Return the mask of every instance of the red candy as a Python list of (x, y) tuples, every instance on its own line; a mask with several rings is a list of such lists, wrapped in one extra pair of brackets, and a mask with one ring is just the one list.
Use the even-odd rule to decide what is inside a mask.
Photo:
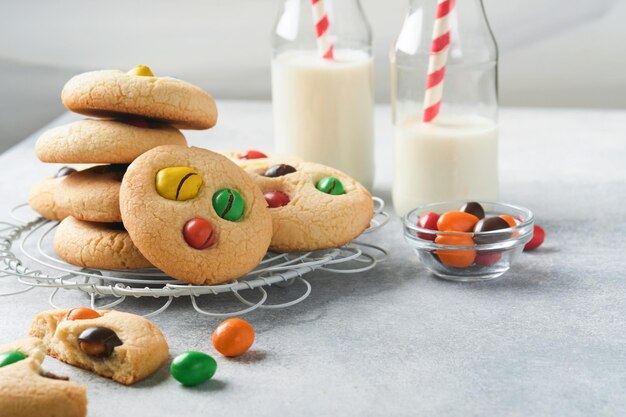
[(265, 200), (267, 201), (269, 208), (276, 208), (281, 207), (286, 205), (290, 202), (290, 198), (284, 193), (280, 191), (269, 191), (264, 193)]
[[(427, 212), (420, 217), (416, 225), (424, 229), (434, 230), (434, 231), (438, 230), (437, 225), (438, 220), (440, 216), (434, 212)], [(417, 236), (422, 239), (435, 241), (435, 234), (430, 234), (422, 232), (418, 232)]]
[(138, 119), (127, 119), (123, 121), (125, 123), (136, 127), (145, 128), (150, 128), (150, 124), (144, 119), (136, 118)]
[(479, 252), (476, 257), (474, 262), (478, 265), (485, 266), (485, 267), (494, 265), (495, 264), (501, 259), (502, 255), (502, 253), (486, 253), (482, 254)]
[(195, 249), (205, 249), (215, 244), (216, 236), (211, 225), (207, 220), (200, 218), (195, 218), (190, 220), (184, 225), (183, 232), (183, 237), (188, 245)]
[(541, 245), (544, 242), (545, 238), (545, 233), (543, 229), (539, 226), (538, 225), (534, 225), (534, 231), (532, 239), (525, 245), (524, 250), (525, 251), (530, 251), (535, 249)]
[(239, 158), (242, 159), (254, 159), (267, 158), (267, 155), (260, 151), (256, 150), (249, 150), (239, 154)]

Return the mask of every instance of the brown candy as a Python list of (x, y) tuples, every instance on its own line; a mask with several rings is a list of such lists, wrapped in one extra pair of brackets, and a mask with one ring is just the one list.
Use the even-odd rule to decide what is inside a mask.
[(114, 331), (104, 327), (92, 327), (84, 330), (78, 338), (79, 348), (88, 355), (99, 358), (106, 358), (112, 355), (114, 348), (123, 344)]
[(64, 166), (60, 168), (54, 176), (54, 178), (58, 178), (66, 176), (71, 174), (77, 172), (77, 170), (73, 168), (65, 166)]
[[(484, 218), (477, 223), (474, 228), (474, 232), (477, 233), (494, 231), (502, 229), (508, 229), (510, 226), (505, 220), (499, 217), (487, 217), (489, 218)], [(484, 244), (493, 243), (511, 238), (511, 233), (494, 233), (487, 235), (474, 235), (474, 241), (478, 244)]]
[(265, 172), (264, 176), (269, 177), (278, 177), (286, 175), (292, 173), (296, 172), (296, 170), (293, 166), (285, 164), (278, 164), (271, 167)]
[(483, 219), (485, 216), (485, 212), (483, 208), (479, 203), (475, 202), (469, 202), (465, 204), (459, 209), (459, 211), (464, 212), (471, 214), (475, 216), (479, 219)]

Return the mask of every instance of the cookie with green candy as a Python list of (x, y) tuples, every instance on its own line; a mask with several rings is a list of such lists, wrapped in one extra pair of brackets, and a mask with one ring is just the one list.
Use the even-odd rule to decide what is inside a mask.
[(267, 160), (264, 165), (248, 166), (246, 170), (260, 187), (264, 193), (273, 221), (273, 232), (270, 250), (278, 252), (310, 251), (338, 247), (350, 242), (363, 232), (369, 226), (373, 213), (373, 204), (370, 193), (358, 182), (343, 172), (320, 164), (291, 161)]

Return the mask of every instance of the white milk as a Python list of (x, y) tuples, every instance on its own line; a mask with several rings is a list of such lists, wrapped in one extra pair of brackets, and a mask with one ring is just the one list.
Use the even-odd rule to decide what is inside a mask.
[(396, 212), (401, 215), (422, 204), (447, 200), (477, 200), (496, 201), (498, 197), (497, 127), (491, 120), (478, 116), (436, 119), (435, 123), (424, 123), (412, 119), (395, 127), (394, 155), (395, 153), (393, 192), (393, 202)]
[(373, 151), (373, 65), (371, 57), (362, 51), (350, 50), (335, 50), (335, 61), (319, 58), (316, 51), (287, 51), (274, 58), (272, 64), (272, 86), (275, 146), (278, 153), (295, 155), (307, 160), (324, 164), (341, 170), (352, 176), (368, 188), (372, 186), (374, 174)]

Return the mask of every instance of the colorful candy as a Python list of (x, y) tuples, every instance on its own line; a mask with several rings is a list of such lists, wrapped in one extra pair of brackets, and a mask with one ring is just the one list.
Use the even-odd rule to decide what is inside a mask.
[(253, 344), (255, 336), (254, 330), (249, 323), (241, 319), (236, 318), (232, 318), (224, 321), (217, 327), (212, 336), (212, 341), (215, 349), (223, 355), (229, 357), (238, 356), (246, 352)]
[[(489, 217), (481, 219), (475, 226), (473, 232), (478, 233), (489, 232), (503, 229), (507, 229), (511, 226), (505, 220), (500, 217)], [(478, 244), (487, 244), (505, 240), (511, 237), (511, 233), (498, 233), (485, 235), (475, 234), (474, 241)]]
[(17, 351), (9, 351), (0, 354), (0, 368), (20, 361), (29, 357), (25, 354), (21, 352)]
[(290, 201), (289, 197), (284, 193), (280, 191), (269, 191), (264, 193), (264, 197), (268, 204), (268, 208), (276, 208), (281, 207), (287, 205)]
[[(474, 262), (476, 255), (476, 250), (456, 250), (446, 249), (444, 250), (437, 250), (435, 251), (442, 263), (448, 266), (462, 268), (471, 266)], [(471, 235), (445, 235), (441, 234), (436, 237), (435, 242), (442, 245), (455, 246), (474, 246), (474, 242)]]
[(54, 178), (58, 178), (70, 175), (71, 174), (77, 172), (77, 170), (73, 168), (65, 166), (64, 166), (60, 168), (54, 176)]
[(480, 252), (476, 255), (475, 262), (476, 264), (482, 266), (491, 266), (497, 263), (502, 257), (502, 253), (498, 252), (490, 253), (480, 253)]
[(212, 200), (213, 207), (217, 214), (222, 218), (229, 221), (235, 221), (241, 218), (244, 212), (244, 201), (239, 192), (233, 189), (223, 189), (218, 191), (213, 195)]
[(65, 320), (71, 320), (69, 321), (78, 320), (93, 319), (101, 317), (100, 313), (90, 308), (82, 307), (74, 308), (69, 311), (65, 317)]
[(91, 327), (84, 330), (78, 337), (78, 343), (81, 350), (88, 355), (97, 358), (106, 358), (111, 356), (115, 347), (122, 345), (123, 343), (114, 331), (108, 328), (102, 327)]
[(340, 195), (345, 194), (345, 191), (343, 185), (340, 180), (332, 176), (328, 176), (321, 179), (316, 183), (316, 188), (320, 191), (332, 195)]
[(509, 226), (509, 227), (513, 227), (517, 226), (517, 224), (516, 220), (512, 217), (508, 215), (500, 215), (499, 217), (506, 221)]
[(143, 76), (148, 76), (153, 77), (154, 75), (150, 68), (148, 66), (144, 65), (138, 65), (133, 68), (126, 73), (130, 75)]
[(278, 177), (290, 174), (296, 172), (296, 170), (293, 166), (285, 164), (278, 164), (272, 166), (265, 171), (264, 176), (267, 177)]
[[(434, 212), (428, 212), (419, 217), (417, 225), (422, 228), (436, 231), (438, 230), (437, 226), (437, 222), (440, 216)], [(417, 236), (422, 239), (435, 241), (435, 236), (436, 235), (422, 232), (418, 232)]]
[(187, 167), (168, 167), (158, 171), (156, 177), (156, 189), (160, 196), (170, 200), (183, 201), (192, 199), (196, 197), (203, 182), (198, 172), (191, 168)]
[(531, 239), (524, 247), (524, 251), (529, 251), (533, 250), (537, 248), (544, 242), (545, 238), (545, 232), (539, 225), (534, 225), (533, 237)]
[(216, 235), (210, 223), (206, 220), (202, 218), (195, 218), (186, 222), (183, 228), (183, 237), (186, 243), (192, 248), (200, 250), (211, 247), (216, 242)]
[(248, 150), (244, 152), (243, 152), (238, 155), (239, 159), (244, 159), (248, 160), (255, 159), (267, 158), (268, 156), (264, 153), (260, 151), (256, 150)]
[(437, 224), (438, 230), (441, 231), (468, 232), (472, 231), (479, 220), (476, 216), (465, 212), (455, 211), (451, 211), (443, 214), (439, 217)]
[(183, 385), (188, 386), (192, 386), (197, 385), (211, 378), (215, 373), (217, 369), (217, 362), (210, 356), (201, 352), (190, 351), (178, 355), (172, 362), (170, 369), (172, 376)]
[(469, 202), (465, 204), (459, 209), (459, 211), (464, 212), (471, 214), (475, 216), (479, 219), (481, 219), (485, 217), (485, 212), (483, 206), (476, 202)]

